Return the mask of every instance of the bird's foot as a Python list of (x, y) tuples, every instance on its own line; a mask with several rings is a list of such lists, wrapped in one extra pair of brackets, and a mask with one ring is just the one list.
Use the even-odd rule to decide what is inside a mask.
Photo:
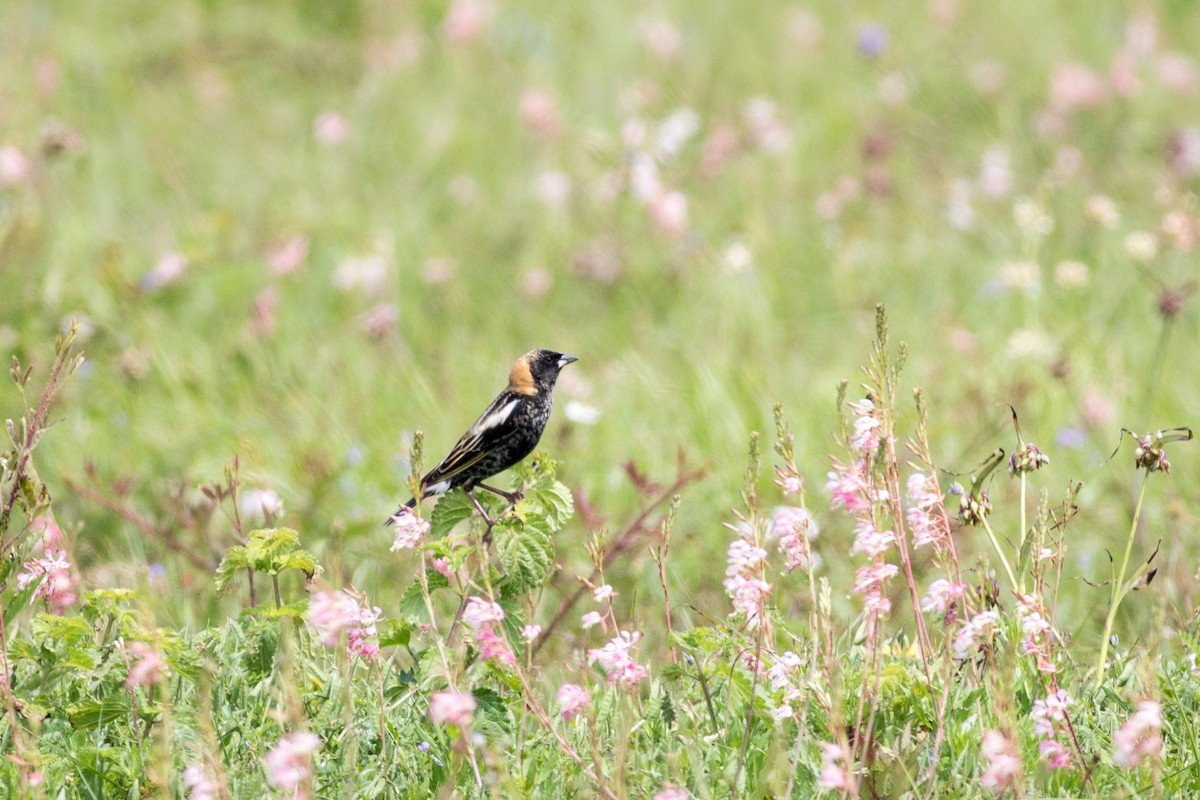
[(504, 498), (508, 502), (511, 507), (525, 497), (523, 491), (507, 492), (482, 483), (477, 486)]

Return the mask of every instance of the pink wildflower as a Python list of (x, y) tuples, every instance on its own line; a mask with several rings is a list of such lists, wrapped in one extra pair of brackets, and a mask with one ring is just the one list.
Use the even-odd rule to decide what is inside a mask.
[(344, 590), (316, 592), (310, 599), (306, 618), (309, 625), (316, 633), (322, 645), (326, 647), (335, 647), (342, 633), (357, 623), (360, 618), (360, 608), (357, 600)]
[(600, 603), (610, 599), (615, 593), (611, 585), (606, 584), (594, 588), (593, 593), (594, 600), (598, 603)]
[(1070, 766), (1070, 752), (1062, 743), (1055, 739), (1043, 739), (1039, 744), (1039, 752), (1042, 760), (1050, 769), (1061, 769)]
[(846, 759), (845, 753), (842, 747), (835, 743), (821, 742), (820, 746), (822, 750), (823, 766), (818, 779), (818, 785), (821, 789), (842, 792), (848, 791), (851, 786), (851, 779), (845, 763)]
[(568, 721), (575, 717), (580, 711), (591, 705), (591, 698), (587, 691), (581, 686), (574, 684), (564, 684), (559, 688), (556, 696), (561, 710), (562, 717)]
[(725, 580), (724, 584), (727, 595), (731, 597), (735, 611), (744, 614), (750, 627), (756, 627), (761, 621), (765, 603), (771, 589), (771, 585), (758, 578), (746, 577), (742, 575), (733, 575)]
[(519, 109), (522, 120), (532, 131), (542, 137), (549, 138), (558, 134), (560, 127), (556, 101), (552, 95), (542, 90), (530, 89), (523, 92), (519, 100)]
[(590, 628), (598, 624), (603, 626), (604, 622), (604, 617), (598, 612), (592, 611), (584, 614), (581, 618), (581, 623), (584, 629)]
[(968, 658), (977, 648), (981, 639), (986, 635), (990, 638), (991, 629), (999, 622), (999, 614), (994, 611), (984, 611), (977, 614), (966, 624), (959, 629), (952, 647), (955, 658), (961, 660)]
[(284, 736), (268, 754), (265, 759), (267, 770), (267, 780), (270, 785), (286, 792), (291, 792), (293, 797), (309, 797), (307, 792), (301, 793), (305, 784), (311, 779), (311, 756), (321, 745), (320, 738), (309, 732), (301, 731)]
[(522, 639), (527, 642), (533, 642), (541, 633), (542, 629), (541, 625), (532, 624), (523, 626), (521, 633)]
[(664, 785), (662, 789), (653, 795), (653, 800), (691, 800), (691, 796), (684, 788), (672, 785)]
[(6, 187), (22, 183), (27, 179), (32, 171), (29, 160), (17, 147), (6, 143), (0, 149), (0, 188)]
[(426, 520), (418, 517), (405, 507), (395, 514), (390, 520), (395, 526), (396, 530), (395, 540), (390, 549), (394, 552), (401, 549), (411, 549), (417, 547), (430, 529), (430, 523)]
[(1069, 112), (1079, 108), (1095, 107), (1105, 100), (1107, 89), (1103, 78), (1088, 67), (1078, 64), (1066, 64), (1056, 68), (1051, 79), (1051, 102), (1054, 108), (1062, 112)]
[(349, 123), (343, 115), (335, 111), (327, 110), (318, 114), (313, 123), (313, 130), (314, 136), (318, 142), (324, 145), (335, 145), (343, 142), (349, 137)]
[(688, 223), (688, 201), (686, 196), (678, 191), (669, 191), (652, 198), (647, 207), (652, 222), (663, 233), (673, 237), (679, 236), (686, 231)]
[[(66, 559), (66, 551), (45, 549), (43, 557), (25, 563), (17, 577), (18, 589), (24, 589), (32, 583), (40, 581), (34, 595), (45, 600), (54, 614), (62, 614), (76, 599), (70, 564)], [(57, 534), (52, 534), (48, 528), (44, 538), (57, 539)]]
[(378, 641), (377, 623), (381, 616), (381, 611), (380, 607), (369, 608), (360, 606), (357, 625), (348, 630), (348, 649), (350, 653), (368, 661), (380, 652)]
[(455, 44), (468, 44), (479, 39), (495, 14), (495, 8), (491, 0), (454, 0), (443, 22), (443, 32), (447, 40)]
[(474, 638), (483, 659), (487, 661), (493, 661), (510, 666), (516, 663), (515, 655), (505, 638), (490, 628), (477, 632)]
[(909, 476), (907, 483), (907, 492), (910, 505), (906, 510), (906, 516), (915, 546), (920, 547), (929, 544), (940, 550), (945, 547), (949, 536), (948, 526), (944, 510), (944, 497), (938, 489), (936, 481), (920, 472), (916, 472)]
[(496, 603), (480, 597), (472, 596), (468, 600), (462, 615), (462, 621), (474, 630), (478, 631), (489, 623), (501, 621), (505, 616), (503, 609)]
[(621, 632), (602, 648), (588, 650), (588, 659), (590, 663), (599, 663), (606, 673), (609, 685), (621, 684), (632, 689), (642, 680), (648, 676), (648, 670), (635, 662), (631, 652), (641, 638), (641, 632)]
[(182, 776), (183, 783), (187, 790), (188, 800), (216, 800), (220, 796), (218, 784), (200, 765), (192, 764), (185, 769)]
[(302, 267), (307, 257), (309, 250), (309, 239), (301, 234), (290, 238), (270, 250), (267, 254), (267, 264), (270, 274), (278, 276), (293, 273)]
[(477, 704), (474, 698), (471, 694), (451, 690), (434, 693), (431, 698), (429, 715), (432, 722), (436, 724), (452, 724), (464, 729), (471, 724)]
[(871, 519), (859, 519), (856, 525), (856, 538), (850, 553), (860, 552), (873, 559), (884, 554), (895, 542), (895, 534), (892, 530), (878, 531)]
[(775, 510), (772, 529), (772, 534), (778, 537), (778, 551), (786, 557), (786, 571), (790, 572), (798, 567), (807, 567), (811, 556), (809, 541), (817, 536), (818, 530), (816, 523), (811, 514), (805, 509), (797, 507), (780, 507)]
[(1113, 761), (1119, 766), (1129, 769), (1136, 769), (1144, 759), (1160, 757), (1162, 749), (1161, 730), (1162, 726), (1161, 707), (1157, 701), (1145, 700), (1139, 702), (1136, 710), (1119, 730), (1113, 736), (1114, 752)]
[(865, 458), (874, 452), (881, 443), (882, 432), (880, 428), (881, 424), (874, 403), (867, 398), (860, 401), (848, 403), (854, 414), (854, 432), (850, 438), (850, 446), (856, 453)]
[(133, 663), (129, 670), (126, 681), (127, 688), (158, 683), (162, 682), (165, 664), (158, 652), (152, 645), (146, 642), (137, 641), (129, 644), (126, 651), (133, 656)]
[(862, 461), (855, 461), (850, 466), (835, 464), (835, 470), (828, 473), (826, 488), (831, 494), (831, 507), (844, 509), (848, 514), (855, 514), (869, 507), (869, 492), (866, 475), (866, 464)]
[(1012, 787), (1020, 776), (1021, 766), (1013, 745), (1009, 739), (996, 731), (988, 730), (983, 734), (982, 752), (989, 765), (980, 779), (982, 785), (998, 795)]
[(936, 579), (928, 588), (926, 595), (921, 602), (922, 611), (944, 613), (966, 592), (967, 586), (963, 584), (954, 583), (945, 579)]

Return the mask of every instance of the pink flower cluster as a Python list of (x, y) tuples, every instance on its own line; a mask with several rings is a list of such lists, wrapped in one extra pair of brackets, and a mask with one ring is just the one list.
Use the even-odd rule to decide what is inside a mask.
[(320, 739), (314, 734), (302, 730), (284, 736), (268, 754), (265, 759), (268, 784), (285, 792), (289, 792), (293, 798), (306, 798), (310, 796), (306, 789), (312, 775), (311, 768), (311, 756), (321, 745)]
[(885, 582), (899, 573), (899, 569), (896, 565), (882, 562), (858, 568), (855, 574), (856, 578), (853, 592), (863, 595), (865, 609), (870, 612), (882, 616), (888, 614), (891, 609), (891, 600), (883, 594)]
[(879, 531), (873, 520), (867, 517), (862, 517), (856, 523), (856, 535), (854, 544), (851, 549), (851, 553), (860, 552), (872, 559), (882, 556), (895, 544), (895, 533), (891, 530)]
[(187, 791), (188, 800), (216, 800), (221, 796), (217, 782), (210, 776), (204, 768), (193, 763), (185, 769), (182, 776), (183, 783)]
[(847, 759), (843, 747), (835, 743), (821, 742), (823, 764), (818, 780), (818, 786), (824, 790), (829, 790), (846, 793), (851, 790), (852, 782), (847, 763)]
[(1046, 674), (1055, 674), (1058, 670), (1054, 663), (1051, 646), (1053, 627), (1043, 614), (1044, 608), (1035, 596), (1018, 594), (1017, 598), (1020, 605), (1018, 612), (1024, 637), (1021, 644), (1022, 651), (1036, 659), (1038, 670)]
[(779, 551), (786, 559), (786, 573), (799, 567), (808, 568), (812, 557), (808, 543), (818, 535), (818, 527), (811, 513), (804, 508), (785, 506), (776, 509), (773, 518), (772, 535), (777, 537)]
[(1029, 715), (1033, 721), (1034, 730), (1040, 739), (1039, 752), (1044, 763), (1053, 770), (1070, 766), (1070, 753), (1060, 740), (1060, 735), (1065, 735), (1064, 724), (1067, 719), (1067, 708), (1074, 702), (1062, 688), (1044, 698), (1036, 700)]
[(826, 490), (831, 493), (831, 508), (842, 509), (848, 514), (854, 515), (870, 508), (871, 500), (867, 479), (867, 464), (861, 460), (856, 460), (849, 465), (835, 463), (835, 469), (827, 474)]
[(964, 584), (955, 583), (945, 579), (937, 579), (931, 583), (924, 598), (921, 602), (922, 611), (943, 614), (960, 598), (964, 595), (968, 587)]
[(855, 415), (854, 430), (850, 437), (850, 448), (865, 460), (872, 455), (882, 442), (881, 422), (873, 402), (868, 399), (848, 403)]
[(602, 648), (588, 650), (588, 659), (590, 663), (598, 663), (605, 672), (610, 686), (620, 684), (626, 688), (633, 689), (648, 676), (648, 669), (635, 661), (632, 652), (641, 638), (641, 633), (636, 631), (620, 633)]
[(952, 647), (954, 656), (957, 660), (964, 660), (971, 656), (977, 649), (981, 641), (985, 638), (990, 641), (992, 630), (999, 622), (1000, 618), (998, 612), (989, 610), (980, 612), (958, 630)]
[(989, 730), (984, 732), (982, 744), (982, 752), (989, 765), (979, 780), (982, 785), (996, 794), (1000, 794), (1012, 788), (1017, 782), (1021, 774), (1021, 765), (1013, 744), (1009, 739), (999, 732)]
[(395, 525), (396, 530), (394, 543), (390, 548), (392, 552), (403, 549), (412, 549), (420, 545), (430, 529), (430, 524), (427, 520), (418, 517), (407, 508), (403, 508), (389, 520)]
[(318, 592), (311, 597), (307, 617), (308, 624), (313, 629), (322, 645), (329, 648), (336, 647), (343, 632), (347, 634), (347, 645), (350, 653), (369, 661), (379, 653), (377, 623), (381, 616), (381, 609), (377, 607), (368, 607), (346, 590)]
[(768, 551), (752, 542), (747, 531), (743, 530), (738, 538), (733, 541), (728, 548), (726, 578), (723, 584), (727, 594), (732, 600), (735, 612), (745, 615), (748, 625), (753, 629), (761, 623), (765, 603), (772, 587), (762, 577)]
[(163, 679), (163, 673), (166, 665), (155, 647), (147, 642), (136, 641), (129, 644), (126, 648), (127, 654), (132, 656), (133, 660), (128, 673), (126, 681), (127, 688), (160, 683)]
[(53, 613), (61, 614), (76, 601), (77, 597), (70, 563), (68, 562), (60, 528), (50, 516), (40, 516), (31, 523), (31, 531), (41, 533), (39, 547), (45, 556), (26, 562), (17, 577), (18, 589), (23, 589), (36, 581), (41, 581), (33, 596), (44, 599)]
[(905, 514), (916, 548), (931, 544), (938, 552), (947, 546), (949, 535), (947, 516), (944, 509), (944, 497), (939, 490), (936, 480), (917, 471), (908, 477), (907, 484), (907, 492), (909, 504)]
[(587, 691), (581, 686), (574, 684), (563, 684), (557, 692), (557, 698), (563, 719), (570, 721), (581, 711), (591, 705), (591, 698)]
[(467, 728), (473, 720), (473, 714), (477, 707), (477, 703), (472, 694), (451, 690), (434, 693), (430, 700), (430, 709), (429, 713), (431, 721), (436, 724), (452, 724), (460, 728)]
[(1130, 769), (1137, 768), (1146, 758), (1157, 758), (1161, 756), (1162, 748), (1161, 732), (1162, 726), (1161, 707), (1157, 701), (1144, 700), (1139, 702), (1136, 710), (1125, 723), (1113, 736), (1114, 751), (1113, 760), (1119, 766)]
[(511, 666), (516, 663), (515, 655), (503, 634), (496, 631), (497, 625), (506, 617), (503, 610), (496, 602), (476, 596), (469, 597), (462, 615), (463, 622), (472, 629), (475, 642), (484, 660), (492, 661)]

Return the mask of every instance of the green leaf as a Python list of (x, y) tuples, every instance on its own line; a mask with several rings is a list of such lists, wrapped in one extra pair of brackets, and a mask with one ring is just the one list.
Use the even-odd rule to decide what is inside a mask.
[(246, 557), (251, 567), (258, 571), (274, 574), (280, 569), (285, 557), (300, 548), (300, 541), (297, 532), (289, 528), (275, 528), (252, 530), (248, 535), (246, 546)]
[(573, 515), (574, 511), (573, 498), (569, 489), (562, 482), (554, 481), (547, 485), (539, 486), (535, 491), (534, 496), (542, 512), (549, 522), (553, 532), (559, 531)]
[(305, 550), (297, 550), (277, 560), (278, 570), (289, 569), (297, 569), (303, 571), (310, 580), (320, 575), (323, 571), (314, 555)]
[(405, 648), (411, 640), (411, 635), (416, 626), (412, 622), (393, 620), (389, 620), (382, 626), (378, 636), (380, 647), (400, 646)]
[(449, 534), (457, 524), (470, 517), (474, 510), (469, 498), (461, 489), (455, 489), (440, 497), (430, 516), (430, 539), (440, 539)]
[[(417, 623), (428, 622), (428, 613), (425, 605), (420, 582), (414, 580), (405, 591), (400, 600), (398, 611), (398, 615), (401, 619)], [(431, 595), (437, 589), (449, 587), (448, 579), (435, 570), (429, 569), (426, 573), (426, 578)]]
[(32, 624), (32, 632), (35, 639), (40, 641), (51, 640), (64, 643), (68, 648), (83, 642), (90, 642), (93, 634), (92, 627), (79, 617), (63, 617), (39, 612), (34, 618)]
[(250, 567), (246, 548), (238, 544), (229, 548), (217, 569), (215, 575), (215, 588), (218, 594), (223, 591), (238, 570)]
[(92, 701), (77, 703), (67, 707), (67, 714), (71, 724), (76, 727), (88, 729), (97, 727), (103, 723), (123, 719), (131, 713), (130, 698), (127, 692), (120, 691), (112, 694), (98, 702)]
[(28, 606), (44, 578), (44, 575), (38, 579), (29, 583), (25, 588), (18, 591), (11, 596), (7, 600), (3, 605), (4, 620), (11, 620), (15, 615)]
[(539, 515), (529, 513), (524, 521), (510, 518), (499, 520), (493, 530), (495, 551), (505, 574), (504, 595), (510, 597), (541, 584), (550, 573), (553, 566), (554, 547), (547, 520)]

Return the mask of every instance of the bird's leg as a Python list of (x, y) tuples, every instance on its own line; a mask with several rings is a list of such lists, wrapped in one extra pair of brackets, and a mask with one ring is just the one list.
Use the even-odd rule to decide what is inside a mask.
[(485, 521), (489, 532), (495, 523), (491, 518), (483, 507), (479, 502), (472, 491), (467, 491), (466, 493), (475, 508)]
[(495, 488), (480, 482), (477, 486), (493, 493), (506, 499), (510, 506), (514, 505), (524, 497), (524, 493), (520, 491), (508, 492)]

